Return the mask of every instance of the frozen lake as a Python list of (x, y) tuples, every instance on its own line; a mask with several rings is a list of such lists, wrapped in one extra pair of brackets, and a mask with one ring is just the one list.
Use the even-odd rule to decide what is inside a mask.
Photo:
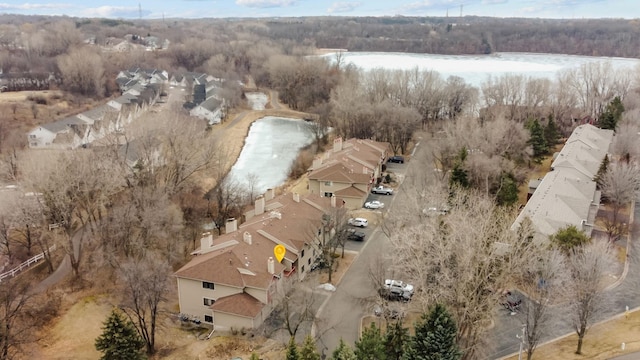
[[(560, 70), (572, 68), (579, 68), (582, 64), (596, 62), (610, 61), (614, 68), (628, 68), (632, 69), (640, 63), (638, 59), (580, 56), (556, 54), (514, 53), (498, 53), (490, 55), (446, 55), (401, 53), (359, 52), (345, 52), (342, 57), (346, 63), (350, 63), (364, 70), (370, 70), (378, 68), (406, 70), (416, 68), (435, 71), (441, 74), (445, 79), (450, 76), (459, 76), (472, 85), (478, 87), (490, 76), (496, 77), (506, 74), (519, 74), (533, 77), (555, 79), (556, 75)], [(325, 54), (324, 57), (335, 58), (335, 54)]]
[(231, 179), (242, 184), (249, 185), (251, 176), (256, 175), (254, 187), (255, 194), (264, 193), (267, 189), (276, 187), (283, 184), (287, 179), (290, 166), (298, 154), (299, 149), (311, 143), (315, 139), (308, 123), (303, 120), (268, 116), (258, 120), (253, 123), (245, 140), (245, 144), (238, 159), (230, 171)]

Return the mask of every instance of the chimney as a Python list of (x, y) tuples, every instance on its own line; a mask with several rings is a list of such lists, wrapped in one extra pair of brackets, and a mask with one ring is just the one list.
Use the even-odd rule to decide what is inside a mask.
[(293, 199), (294, 201), (299, 203), (300, 201), (300, 195), (297, 193), (293, 193)]
[(225, 233), (231, 233), (237, 231), (237, 220), (234, 218), (228, 218), (226, 222)]
[(270, 188), (271, 189), (267, 189), (265, 194), (264, 196), (266, 201), (268, 201), (274, 199), (275, 195), (275, 193), (274, 189)]
[(342, 150), (343, 146), (343, 144), (342, 137), (337, 137), (339, 138), (334, 139), (333, 146), (333, 150), (334, 152), (338, 152)]
[(254, 213), (255, 215), (259, 215), (264, 213), (265, 203), (265, 197), (263, 196), (258, 196), (255, 201), (255, 208)]
[(212, 233), (208, 232), (206, 232), (202, 234), (201, 241), (201, 251), (204, 251), (209, 248), (213, 246), (213, 237)]
[(368, 168), (364, 166), (363, 167), (363, 171), (362, 169), (363, 173), (363, 174), (367, 174), (368, 172)]
[(330, 197), (331, 205), (332, 208), (335, 208), (336, 206), (336, 196), (334, 195)]
[(275, 274), (275, 262), (273, 258), (274, 257), (269, 257), (268, 260), (268, 272), (273, 275)]
[(244, 242), (250, 245), (252, 244), (252, 235), (247, 231), (245, 231), (243, 235), (243, 238)]
[(322, 157), (315, 157), (312, 164), (312, 168), (315, 169), (319, 168), (322, 164)]

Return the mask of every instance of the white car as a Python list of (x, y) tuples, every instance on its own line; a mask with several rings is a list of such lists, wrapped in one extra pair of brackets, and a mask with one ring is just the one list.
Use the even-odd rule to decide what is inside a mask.
[(373, 200), (375, 201), (366, 202), (364, 205), (365, 208), (370, 209), (379, 209), (384, 208), (384, 203), (380, 202), (381, 201)]
[(404, 293), (406, 293), (410, 295), (413, 295), (414, 289), (413, 285), (405, 283), (402, 281), (389, 279), (385, 279), (384, 289), (396, 290), (400, 290)]
[(371, 193), (378, 194), (391, 195), (393, 194), (393, 190), (394, 189), (381, 185), (373, 188), (372, 187)]
[(348, 219), (348, 224), (354, 226), (363, 228), (368, 226), (368, 220), (364, 218), (352, 218)]

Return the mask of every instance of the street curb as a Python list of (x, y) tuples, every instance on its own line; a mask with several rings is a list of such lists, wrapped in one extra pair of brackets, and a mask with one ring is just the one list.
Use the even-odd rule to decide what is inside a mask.
[[(609, 291), (615, 288), (621, 284), (625, 279), (628, 273), (629, 265), (629, 251), (631, 240), (631, 234), (629, 233), (627, 237), (626, 252), (625, 263), (624, 267), (623, 272), (618, 280), (604, 289), (604, 291)], [(595, 323), (589, 326), (591, 327), (595, 325), (601, 324), (609, 321), (614, 320), (633, 312), (640, 311), (640, 306), (621, 313)], [(558, 341), (575, 334), (575, 331), (570, 333), (566, 334), (547, 341), (538, 345), (536, 348)], [(635, 214), (635, 205), (636, 201), (634, 200), (631, 205), (632, 211), (630, 212), (629, 227), (630, 229), (633, 224), (635, 220), (634, 218)], [(519, 354), (519, 352), (515, 352), (510, 354), (503, 357), (498, 358), (495, 360), (503, 360), (515, 356)]]
[[(640, 306), (635, 308), (631, 309), (627, 312), (626, 310), (623, 312), (608, 318), (595, 323), (589, 326), (591, 329), (591, 327), (605, 323), (609, 321), (618, 319), (627, 315), (627, 313), (632, 313), (640, 310)], [(563, 339), (576, 334), (573, 332), (567, 334), (563, 335), (539, 344), (536, 348), (537, 349), (542, 346), (544, 346)], [(518, 356), (519, 352), (515, 352), (510, 354), (496, 359), (497, 360), (504, 360), (514, 356)], [(523, 350), (523, 353), (527, 352)]]

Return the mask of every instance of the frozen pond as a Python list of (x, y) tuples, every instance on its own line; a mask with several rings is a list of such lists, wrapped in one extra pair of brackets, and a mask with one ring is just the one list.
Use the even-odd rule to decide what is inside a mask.
[(315, 139), (308, 123), (302, 120), (268, 116), (258, 120), (253, 123), (245, 140), (245, 144), (238, 159), (230, 171), (230, 178), (242, 184), (249, 185), (251, 177), (255, 176), (254, 193), (259, 194), (264, 193), (267, 189), (276, 187), (283, 184), (287, 179), (291, 164), (297, 157), (299, 149), (311, 143)]
[[(472, 85), (478, 87), (490, 76), (496, 77), (506, 74), (519, 74), (533, 77), (555, 79), (556, 75), (561, 69), (578, 68), (584, 63), (610, 61), (614, 68), (633, 68), (640, 63), (638, 59), (581, 56), (554, 54), (514, 53), (498, 53), (490, 55), (446, 55), (402, 53), (360, 52), (345, 52), (342, 59), (347, 63), (351, 63), (364, 70), (371, 70), (377, 68), (406, 70), (416, 68), (435, 71), (441, 74), (445, 79), (450, 76), (459, 76)], [(334, 58), (335, 54), (326, 54), (325, 57)]]
[(247, 99), (247, 101), (252, 110), (264, 110), (266, 105), (268, 102), (268, 96), (265, 94), (261, 92), (248, 92), (244, 94)]

